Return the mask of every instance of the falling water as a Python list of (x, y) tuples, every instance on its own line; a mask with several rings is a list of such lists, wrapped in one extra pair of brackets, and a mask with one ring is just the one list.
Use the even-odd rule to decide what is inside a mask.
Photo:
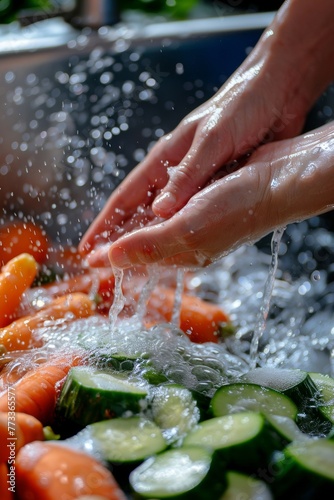
[(265, 329), (274, 285), (278, 262), (279, 247), (285, 228), (279, 228), (274, 231), (271, 244), (272, 256), (267, 279), (265, 284), (262, 303), (259, 312), (250, 347), (250, 367), (251, 369), (255, 368), (257, 362), (259, 342)]
[(123, 294), (122, 286), (123, 278), (123, 270), (115, 267), (114, 266), (113, 270), (115, 278), (114, 295), (114, 299), (109, 311), (110, 329), (113, 333), (119, 315), (123, 308), (125, 304), (125, 298)]
[(146, 312), (147, 302), (159, 279), (159, 274), (157, 266), (154, 264), (148, 267), (148, 271), (149, 275), (148, 280), (144, 286), (137, 304), (136, 313), (136, 317), (142, 325)]
[(171, 323), (177, 327), (181, 326), (180, 325), (180, 317), (181, 303), (184, 284), (184, 273), (185, 273), (184, 269), (180, 268), (177, 270), (176, 281), (176, 287), (174, 301), (172, 316)]

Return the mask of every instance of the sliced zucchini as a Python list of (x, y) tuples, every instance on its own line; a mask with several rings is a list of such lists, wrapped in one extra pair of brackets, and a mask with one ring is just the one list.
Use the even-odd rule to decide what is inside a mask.
[(152, 417), (155, 423), (161, 428), (166, 439), (170, 443), (174, 443), (181, 440), (198, 422), (200, 418), (200, 413), (195, 400), (190, 390), (180, 385), (172, 384), (174, 385), (166, 385), (158, 387), (150, 391), (152, 395), (151, 406)]
[(128, 382), (126, 378), (122, 378), (116, 375), (87, 367), (74, 367), (70, 371), (60, 394), (57, 404), (57, 414), (61, 417), (83, 427), (97, 421), (104, 420), (116, 416), (122, 416), (126, 412), (139, 413), (142, 408), (148, 392), (142, 387)]
[(292, 443), (286, 447), (283, 453), (278, 455), (275, 468), (278, 472), (273, 485), (273, 490), (276, 498), (292, 498), (296, 499), (331, 498), (334, 493), (334, 442), (321, 437), (320, 439), (314, 439), (300, 443)]
[(252, 476), (233, 471), (229, 471), (226, 473), (227, 483), (227, 488), (224, 494), (218, 500), (273, 500), (272, 494), (265, 482), (254, 478)]
[(288, 417), (295, 420), (298, 412), (297, 407), (293, 401), (285, 395), (273, 389), (263, 387), (256, 384), (248, 383), (239, 382), (228, 384), (221, 387), (215, 392), (211, 401), (211, 408), (212, 412), (215, 417), (231, 414), (242, 411), (250, 411), (261, 412), (266, 415), (273, 414)]
[(143, 417), (135, 416), (127, 418), (116, 418), (91, 424), (84, 429), (86, 442), (91, 447), (93, 443), (93, 446), (106, 461), (116, 464), (127, 464), (142, 461), (150, 456), (165, 450), (167, 443), (163, 436), (159, 427), (150, 420)]
[(139, 498), (156, 499), (175, 499), (179, 498), (193, 500), (201, 499), (202, 500), (219, 498), (226, 488), (226, 478), (224, 472), (218, 469), (214, 453), (205, 448), (193, 446), (189, 447), (182, 447), (169, 450), (148, 459), (131, 472), (129, 479), (130, 484), (134, 492)]
[(213, 418), (202, 422), (186, 436), (183, 442), (183, 446), (205, 446), (217, 452), (222, 462), (222, 466), (233, 468), (235, 467), (239, 470), (254, 471), (258, 467), (268, 464), (271, 456), (274, 451), (282, 449), (285, 444), (269, 423), (261, 413), (253, 412), (242, 412)]

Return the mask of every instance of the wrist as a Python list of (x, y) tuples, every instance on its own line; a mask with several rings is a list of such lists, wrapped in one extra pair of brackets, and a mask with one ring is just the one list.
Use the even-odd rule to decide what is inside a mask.
[(272, 71), (276, 70), (272, 67), (277, 65), (276, 74), (281, 71), (286, 78), (286, 92), (308, 110), (334, 77), (334, 68), (332, 63), (334, 56), (334, 31), (330, 20), (334, 13), (334, 0), (322, 0), (320, 5), (314, 6), (314, 0), (287, 0), (276, 16), (272, 23), (264, 33), (259, 44), (260, 52), (267, 52), (267, 60)]

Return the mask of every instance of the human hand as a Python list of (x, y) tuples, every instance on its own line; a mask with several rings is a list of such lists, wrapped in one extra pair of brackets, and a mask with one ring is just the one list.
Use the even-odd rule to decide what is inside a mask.
[[(185, 205), (191, 197), (214, 179), (216, 175), (235, 167), (234, 162), (255, 149), (262, 143), (291, 136), (299, 132), (306, 112), (305, 103), (301, 96), (297, 99), (291, 87), (291, 73), (286, 77), (286, 71), (260, 51), (255, 51), (214, 97), (186, 117), (174, 131), (159, 141), (140, 165), (129, 174), (118, 189), (112, 194), (103, 210), (88, 230), (80, 245), (81, 252), (86, 254), (104, 242), (114, 241), (126, 233), (140, 227), (158, 222), (173, 215)], [(94, 253), (90, 259), (91, 264), (99, 264), (96, 260), (98, 253)]]
[(206, 266), (243, 243), (252, 243), (273, 230), (286, 224), (328, 211), (334, 206), (334, 122), (311, 133), (291, 139), (260, 146), (240, 169), (212, 183), (193, 196), (184, 207), (169, 219), (126, 234), (111, 245), (96, 249), (93, 259), (101, 264), (109, 260), (115, 266), (120, 268), (153, 263), (174, 264), (185, 266)]
[[(90, 265), (108, 265), (107, 248), (98, 248), (104, 243), (108, 245), (132, 230), (153, 225), (160, 227), (161, 220), (172, 218), (180, 211), (181, 221), (190, 216), (189, 207), (200, 201), (205, 206), (204, 193), (209, 207), (223, 182), (219, 181), (209, 186), (219, 176), (228, 174), (245, 159), (245, 155), (254, 153), (261, 144), (293, 137), (301, 131), (305, 116), (312, 104), (332, 77), (333, 44), (329, 43), (334, 33), (327, 21), (333, 10), (332, 0), (324, 0), (322, 9), (314, 9), (313, 1), (286, 0), (272, 24), (264, 33), (259, 42), (241, 66), (213, 98), (186, 117), (174, 131), (158, 142), (142, 163), (131, 173), (109, 199), (107, 204), (86, 233), (80, 245), (81, 253), (89, 256)], [(228, 194), (236, 184), (236, 192), (244, 193), (242, 186), (231, 179), (243, 179), (252, 185), (252, 179), (247, 179), (247, 174), (240, 171), (235, 176), (227, 175), (226, 182), (231, 182)], [(261, 171), (260, 184), (264, 186), (264, 175)], [(173, 228), (169, 221), (162, 227)], [(144, 233), (137, 231), (135, 238), (140, 237)], [(233, 237), (230, 244), (235, 244), (238, 239)], [(160, 259), (166, 258), (167, 254), (163, 252)], [(165, 233), (171, 240), (171, 232)], [(270, 171), (265, 174), (270, 178)]]

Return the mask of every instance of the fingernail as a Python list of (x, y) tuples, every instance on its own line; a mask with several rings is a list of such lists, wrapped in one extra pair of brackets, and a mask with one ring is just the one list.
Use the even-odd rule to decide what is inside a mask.
[(132, 264), (129, 259), (127, 253), (122, 249), (118, 247), (114, 247), (116, 248), (112, 248), (109, 252), (109, 258), (111, 265), (116, 266), (114, 267), (125, 268), (130, 267)]
[(170, 192), (164, 192), (155, 199), (153, 203), (154, 209), (163, 210), (165, 210), (164, 211), (173, 209), (174, 206), (176, 202), (176, 199), (174, 195)]

